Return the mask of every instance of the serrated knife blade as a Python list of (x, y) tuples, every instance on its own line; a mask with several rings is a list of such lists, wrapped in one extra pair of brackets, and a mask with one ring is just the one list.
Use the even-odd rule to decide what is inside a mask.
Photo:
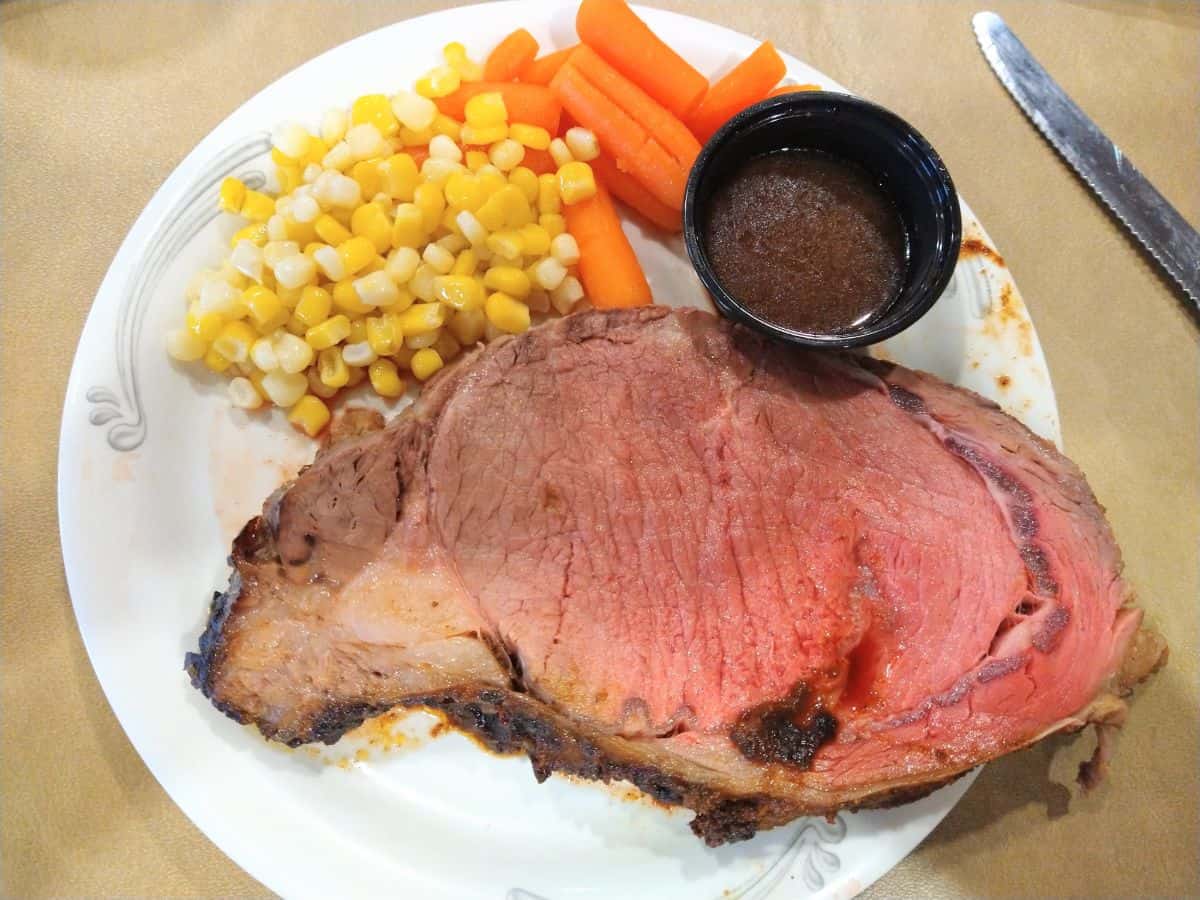
[(996, 13), (982, 11), (973, 17), (972, 24), (984, 55), (998, 79), (1037, 128), (1101, 200), (1183, 290), (1196, 312), (1200, 315), (1200, 235), (1152, 185), (1122, 152), (1061, 89)]

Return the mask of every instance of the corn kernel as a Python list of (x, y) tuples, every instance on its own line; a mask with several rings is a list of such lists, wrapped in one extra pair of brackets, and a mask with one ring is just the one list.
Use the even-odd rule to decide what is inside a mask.
[(444, 193), (447, 204), (460, 210), (476, 211), (486, 200), (487, 196), (477, 177), (471, 174), (458, 172), (451, 175), (446, 181), (444, 187)]
[(431, 156), (422, 163), (421, 170), (421, 175), (424, 180), (438, 186), (443, 185), (453, 174), (465, 171), (461, 163), (446, 159)]
[(187, 362), (194, 361), (202, 358), (208, 350), (208, 343), (187, 328), (171, 330), (167, 335), (167, 351), (170, 356), (178, 361)]
[(243, 241), (247, 241), (261, 248), (268, 240), (266, 223), (256, 222), (248, 225), (235, 232), (230, 241), (230, 246), (235, 247)]
[(462, 236), (475, 248), (485, 243), (488, 233), (477, 217), (470, 210), (463, 210), (456, 215), (455, 221)]
[(533, 281), (543, 289), (551, 291), (559, 286), (567, 274), (566, 268), (557, 260), (552, 257), (548, 257), (541, 260), (533, 266)]
[(398, 286), (407, 284), (413, 276), (420, 262), (420, 254), (412, 247), (404, 246), (393, 250), (389, 256), (384, 270)]
[(527, 167), (519, 166), (511, 171), (508, 175), (509, 184), (519, 190), (525, 198), (526, 202), (530, 204), (536, 203), (539, 193), (539, 180), (537, 174)]
[(277, 284), (274, 290), (282, 303), (289, 311), (293, 310), (299, 302), (302, 296), (304, 285), (290, 288)]
[(335, 247), (352, 237), (351, 231), (342, 226), (338, 221), (328, 214), (322, 214), (314, 221), (314, 229), (316, 233), (325, 243)]
[(460, 132), (460, 140), (462, 144), (475, 147), (489, 145), (508, 138), (508, 127), (503, 124), (484, 126), (473, 125), (468, 123), (463, 126)]
[[(322, 160), (334, 142), (327, 142), (320, 137), (310, 136), (307, 150), (302, 158), (296, 162), (306, 170), (315, 165), (319, 167)], [(319, 172), (313, 175), (314, 180)]]
[(512, 266), (493, 266), (484, 274), (484, 284), (489, 290), (502, 292), (518, 299), (523, 298), (528, 294), (531, 288), (530, 278), (519, 268)]
[(381, 189), (396, 201), (410, 202), (413, 198), (414, 191), (420, 180), (418, 168), (412, 156), (406, 153), (397, 153), (378, 164), (377, 169), (381, 177)]
[(431, 346), (436, 350), (443, 361), (448, 362), (455, 358), (461, 353), (462, 347), (459, 342), (450, 331), (444, 328), (439, 332), (436, 342)]
[(245, 377), (236, 377), (229, 382), (228, 391), (231, 405), (237, 408), (245, 410), (252, 410), (262, 407), (263, 399), (251, 380)]
[(430, 99), (408, 91), (401, 91), (391, 97), (391, 108), (399, 123), (405, 128), (416, 130), (422, 130), (430, 127), (438, 114), (438, 108)]
[(352, 207), (345, 207), (337, 206), (329, 209), (327, 213), (346, 229), (349, 229), (352, 215)]
[(284, 327), (289, 333), (297, 336), (303, 338), (308, 328), (306, 324), (296, 317), (293, 313)]
[(314, 437), (322, 431), (330, 421), (331, 414), (325, 403), (317, 397), (310, 394), (304, 394), (295, 404), (288, 416), (288, 421), (310, 437)]
[(380, 359), (371, 363), (368, 372), (373, 389), (382, 397), (397, 397), (405, 392), (405, 383), (398, 373), (396, 364), (390, 360)]
[(491, 145), (489, 152), (489, 158), (492, 164), (503, 172), (508, 172), (520, 165), (525, 156), (525, 148), (518, 142), (508, 137)]
[(539, 257), (550, 252), (551, 244), (551, 239), (547, 230), (538, 224), (531, 223), (520, 227), (519, 232), (524, 246), (523, 253), (528, 256)]
[(273, 268), (274, 274), (278, 285), (283, 288), (298, 288), (315, 281), (317, 276), (316, 266), (311, 258), (300, 253), (296, 253), (280, 260)]
[(222, 211), (237, 214), (241, 213), (247, 191), (246, 187), (243, 182), (235, 177), (230, 176), (224, 179), (220, 186), (218, 205)]
[(451, 271), (451, 275), (473, 275), (477, 267), (479, 261), (476, 253), (471, 248), (467, 248), (460, 251), (457, 256), (453, 267)]
[(484, 300), (483, 286), (478, 279), (470, 275), (443, 275), (435, 279), (434, 286), (435, 297), (441, 302), (445, 303), (456, 310), (465, 309), (476, 309), (482, 307)]
[(425, 241), (428, 231), (425, 226), (425, 216), (421, 209), (413, 203), (402, 203), (396, 209), (391, 238), (393, 246), (415, 248), (421, 246)]
[(329, 386), (325, 384), (321, 380), (317, 368), (309, 368), (305, 373), (308, 383), (310, 392), (315, 395), (324, 399), (329, 399), (335, 396), (338, 392), (338, 388)]
[(203, 363), (213, 372), (219, 374), (224, 373), (233, 363), (227, 359), (213, 347), (210, 347), (203, 357)]
[(284, 157), (284, 164), (293, 164), (306, 154), (311, 137), (305, 128), (295, 123), (283, 123), (274, 129), (271, 136), (271, 141), (273, 148), (272, 157), (277, 152)]
[(342, 139), (348, 127), (349, 119), (345, 111), (341, 109), (331, 109), (323, 115), (321, 127), (321, 138), (327, 145), (333, 145)]
[(353, 275), (363, 269), (377, 254), (376, 246), (373, 241), (361, 235), (357, 235), (347, 240), (336, 248), (343, 265), (346, 276)]
[(561, 315), (567, 315), (576, 303), (584, 297), (584, 292), (581, 284), (578, 279), (573, 276), (566, 276), (556, 288), (551, 291), (551, 302), (557, 312)]
[(249, 317), (261, 333), (267, 334), (284, 325), (290, 317), (290, 313), (276, 293), (260, 285), (254, 285), (243, 291), (242, 298), (249, 311)]
[(436, 301), (434, 290), (434, 280), (438, 275), (437, 271), (431, 266), (426, 263), (421, 263), (418, 267), (408, 285), (409, 290), (418, 298), (427, 303)]
[(276, 181), (278, 185), (278, 191), (280, 195), (285, 195), (289, 194), (302, 184), (302, 171), (300, 165), (291, 165), (289, 166), (278, 166), (276, 169)]
[(372, 124), (384, 137), (390, 137), (398, 131), (399, 123), (392, 109), (390, 101), (385, 95), (379, 94), (362, 95), (357, 98), (351, 108), (350, 121), (351, 125)]
[(375, 203), (367, 203), (357, 208), (352, 215), (351, 224), (351, 230), (353, 234), (366, 239), (370, 242), (377, 253), (383, 253), (390, 249), (392, 225), (390, 218), (381, 206)]
[(354, 152), (344, 138), (332, 145), (321, 161), (322, 166), (329, 170), (334, 170), (341, 172), (351, 167), (355, 160)]
[(214, 277), (206, 281), (201, 288), (197, 302), (197, 312), (202, 313), (215, 313), (226, 318), (241, 318), (247, 311), (240, 292), (226, 281)]
[(389, 356), (402, 344), (402, 334), (397, 326), (396, 320), (392, 316), (382, 315), (368, 318), (366, 322), (366, 340), (377, 356)]
[(435, 98), (447, 96), (457, 90), (461, 84), (461, 77), (457, 70), (447, 65), (442, 65), (434, 68), (416, 81), (415, 87), (416, 93), (424, 97)]
[(510, 260), (518, 260), (522, 254), (524, 246), (520, 236), (516, 231), (496, 231), (488, 237), (486, 243), (487, 248), (500, 257)]
[(507, 205), (504, 194), (498, 191), (490, 196), (475, 212), (476, 219), (486, 231), (494, 231), (501, 228), (505, 225), (507, 217)]
[(261, 283), (263, 269), (263, 256), (262, 249), (250, 241), (244, 240), (238, 242), (227, 261), (228, 265), (239, 273)]
[(312, 363), (314, 355), (313, 349), (304, 339), (285, 332), (274, 339), (273, 348), (280, 370), (286, 373), (293, 374), (302, 372)]
[(443, 47), (443, 57), (448, 65), (455, 69), (463, 82), (471, 82), (483, 80), (483, 66), (469, 59), (464, 46), (458, 42), (453, 42)]
[(441, 303), (434, 302), (416, 304), (398, 315), (401, 331), (406, 338), (410, 335), (421, 335), (435, 331), (443, 325), (445, 320), (445, 308)]
[(402, 127), (398, 136), (401, 147), (405, 147), (424, 146), (428, 144), (435, 134), (431, 126), (428, 128), (420, 130), (415, 130)]
[(486, 316), (482, 309), (457, 311), (447, 327), (461, 345), (468, 346), (475, 344), (483, 337), (485, 328)]
[(350, 335), (351, 323), (347, 316), (339, 314), (327, 319), (321, 323), (310, 328), (305, 335), (305, 340), (315, 350), (322, 351), (332, 347)]
[(367, 379), (367, 372), (365, 367), (356, 367), (350, 366), (348, 370), (349, 377), (347, 387), (352, 388), (356, 386)]
[(444, 275), (451, 271), (455, 261), (453, 253), (436, 243), (430, 243), (426, 247), (422, 255), (423, 260), (439, 274)]
[(489, 163), (488, 157), (486, 152), (479, 150), (468, 150), (465, 155), (465, 163), (469, 171), (474, 172), (478, 171), (481, 167)]
[(509, 126), (509, 137), (517, 141), (527, 148), (539, 150), (548, 150), (552, 137), (548, 131), (542, 127), (526, 124), (516, 123)]
[(587, 199), (596, 193), (596, 185), (593, 171), (586, 162), (570, 162), (560, 167), (557, 174), (560, 194), (564, 203), (568, 205)]
[(368, 305), (362, 302), (354, 285), (354, 279), (346, 278), (334, 284), (331, 292), (334, 308), (346, 314), (351, 321), (374, 311), (374, 307)]
[(449, 116), (439, 113), (435, 119), (431, 127), (434, 137), (430, 140), (431, 146), (434, 139), (438, 136), (444, 136), (456, 145), (460, 138), (462, 124)]
[(340, 348), (336, 347), (329, 347), (320, 351), (317, 360), (317, 372), (322, 383), (331, 388), (339, 388), (347, 385), (349, 381), (349, 368), (343, 359)]
[(568, 129), (565, 135), (565, 142), (575, 160), (587, 162), (599, 156), (600, 150), (596, 135), (591, 131), (582, 127), (576, 126)]
[(544, 214), (539, 217), (538, 224), (550, 235), (551, 239), (566, 232), (565, 218), (560, 214)]
[(530, 326), (530, 315), (528, 307), (512, 297), (502, 292), (495, 292), (488, 297), (485, 304), (485, 313), (488, 321), (502, 331), (514, 334), (525, 332)]
[(275, 349), (272, 337), (261, 337), (251, 346), (250, 355), (250, 361), (262, 372), (269, 372), (279, 368), (279, 361)]
[(380, 171), (380, 163), (372, 159), (364, 159), (355, 163), (350, 170), (350, 176), (359, 186), (362, 197), (372, 197), (383, 188), (383, 177)]
[(422, 213), (424, 229), (426, 233), (432, 232), (439, 222), (445, 208), (445, 200), (443, 191), (438, 185), (425, 183), (420, 185), (415, 189), (413, 202)]
[(534, 214), (529, 201), (520, 188), (513, 184), (508, 184), (494, 195), (503, 204), (505, 224), (511, 228), (519, 228), (534, 221)]
[(224, 325), (221, 331), (212, 344), (212, 349), (230, 362), (239, 363), (248, 359), (250, 349), (258, 336), (248, 324), (242, 321), (233, 321)]
[(571, 234), (564, 233), (554, 237), (551, 242), (550, 253), (556, 260), (564, 266), (570, 266), (575, 265), (579, 262), (580, 256), (578, 244), (575, 238)]
[(537, 204), (539, 214), (555, 214), (561, 212), (561, 198), (559, 192), (557, 175), (547, 173), (538, 177), (538, 187)]
[(277, 212), (269, 218), (265, 224), (265, 228), (268, 240), (267, 243), (283, 242), (287, 240), (287, 226), (286, 219)]
[(410, 369), (412, 356), (414, 355), (415, 351), (405, 346), (396, 351), (392, 356), (398, 367), (402, 367), (406, 369)]
[(430, 158), (444, 159), (453, 162), (461, 162), (463, 154), (461, 150), (452, 138), (443, 134), (435, 134), (431, 139), (429, 145)]
[(425, 381), (442, 368), (444, 364), (442, 358), (434, 349), (428, 347), (417, 350), (411, 361), (411, 369), (415, 377), (421, 381)]
[(257, 222), (264, 222), (271, 217), (275, 210), (275, 200), (266, 194), (252, 190), (246, 190), (240, 210), (240, 215)]
[(399, 288), (386, 271), (378, 271), (357, 279), (353, 283), (359, 298), (363, 304), (369, 307), (388, 307), (400, 300)]
[(342, 349), (342, 356), (347, 365), (354, 367), (368, 366), (379, 357), (370, 345), (369, 341), (364, 339), (363, 341), (345, 344)]
[(453, 233), (439, 238), (435, 243), (452, 254), (456, 254), (468, 247), (469, 243), (460, 235)]
[(194, 335), (207, 344), (216, 338), (225, 323), (225, 318), (218, 312), (200, 312), (198, 300), (189, 307), (185, 322), (187, 329)]
[(367, 323), (365, 318), (359, 318), (361, 319), (351, 320), (351, 326), (349, 334), (343, 343), (343, 345), (362, 342), (367, 339)]
[(557, 168), (575, 160), (568, 146), (562, 138), (554, 138), (551, 142), (549, 148), (549, 152)]

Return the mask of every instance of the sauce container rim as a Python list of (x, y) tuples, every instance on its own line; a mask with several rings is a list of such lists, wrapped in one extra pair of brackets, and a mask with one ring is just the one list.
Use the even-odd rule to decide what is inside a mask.
[[(950, 282), (958, 259), (962, 233), (961, 214), (956, 189), (944, 162), (926, 138), (901, 116), (879, 105), (848, 94), (828, 91), (797, 91), (765, 99), (745, 109), (730, 119), (706, 142), (691, 169), (685, 192), (683, 212), (684, 241), (693, 267), (722, 315), (771, 337), (810, 348), (843, 349), (879, 343), (912, 325), (932, 307)], [(719, 153), (742, 134), (768, 120), (784, 121), (791, 117), (843, 116), (847, 113), (881, 124), (892, 142), (903, 142), (918, 154), (925, 168), (932, 173), (944, 197), (939, 202), (930, 191), (928, 199), (939, 226), (924, 279), (912, 280), (918, 267), (909, 263), (901, 289), (881, 314), (854, 328), (835, 332), (804, 332), (763, 318), (731, 294), (723, 285), (712, 267), (702, 233), (704, 204), (700, 197), (701, 187)], [(780, 145), (776, 150), (805, 150), (804, 144), (792, 141)], [(901, 217), (910, 247), (913, 242), (911, 224)], [(831, 153), (833, 157), (864, 165), (860, 160)]]

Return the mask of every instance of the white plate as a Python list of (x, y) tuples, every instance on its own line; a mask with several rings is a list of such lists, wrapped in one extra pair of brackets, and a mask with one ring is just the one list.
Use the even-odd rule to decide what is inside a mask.
[[(204, 624), (209, 592), (225, 584), (228, 542), (271, 490), (309, 456), (313, 448), (284, 425), (281, 416), (250, 418), (229, 408), (219, 379), (197, 380), (167, 360), (162, 335), (183, 317), (182, 289), (190, 273), (218, 260), (236, 223), (214, 213), (216, 186), (227, 173), (255, 182), (269, 168), (264, 131), (283, 119), (307, 122), (365, 92), (397, 90), (434, 63), (438, 47), (457, 38), (478, 58), (518, 22), (530, 29), (546, 48), (573, 42), (573, 5), (511, 2), (455, 9), (390, 26), (329, 51), (266, 88), (222, 123), (173, 172), (131, 229), (100, 288), (80, 340), (65, 403), (59, 462), (59, 505), (64, 563), (79, 625), (100, 682), (134, 746), (169, 794), (210, 838), (253, 876), (284, 895), (480, 898), (852, 896), (895, 864), (927, 834), (967, 789), (971, 777), (901, 809), (797, 822), (737, 845), (710, 850), (690, 835), (687, 812), (669, 813), (610, 789), (556, 778), (538, 787), (524, 758), (493, 758), (457, 734), (409, 741), (429, 746), (371, 753), (364, 762), (342, 756), (342, 765), (277, 748), (218, 714), (188, 683), (181, 664)], [(966, 251), (948, 291), (924, 320), (881, 350), (889, 356), (991, 396), (1045, 437), (1059, 439), (1054, 396), (1035, 333), (1006, 269), (964, 203)], [(682, 15), (640, 9), (650, 26), (708, 74), (720, 72), (755, 49), (751, 38)], [(644, 234), (628, 226), (660, 303), (708, 305), (679, 243)], [(790, 78), (840, 90), (833, 81), (788, 56)], [(428, 732), (429, 718), (419, 713), (397, 727)]]

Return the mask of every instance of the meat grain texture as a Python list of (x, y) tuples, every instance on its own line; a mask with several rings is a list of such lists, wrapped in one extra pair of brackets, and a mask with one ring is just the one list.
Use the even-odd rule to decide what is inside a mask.
[[(925, 374), (850, 356), (806, 353), (774, 344), (706, 313), (653, 308), (575, 315), (492, 344), (437, 377), (415, 405), (385, 427), (340, 440), (273, 496), (234, 542), (231, 587), (214, 600), (209, 626), (186, 664), (194, 682), (223, 712), (288, 745), (335, 740), (366, 718), (397, 706), (434, 708), (496, 750), (528, 753), (539, 780), (558, 770), (600, 780), (627, 779), (659, 800), (695, 809), (692, 830), (713, 846), (806, 815), (914, 800), (984, 762), (1062, 730), (1121, 724), (1128, 691), (1166, 658), (1161, 637), (1141, 627), (1104, 514), (1076, 466), (991, 403)], [(1098, 779), (1108, 751), (1105, 741), (1081, 778)]]

